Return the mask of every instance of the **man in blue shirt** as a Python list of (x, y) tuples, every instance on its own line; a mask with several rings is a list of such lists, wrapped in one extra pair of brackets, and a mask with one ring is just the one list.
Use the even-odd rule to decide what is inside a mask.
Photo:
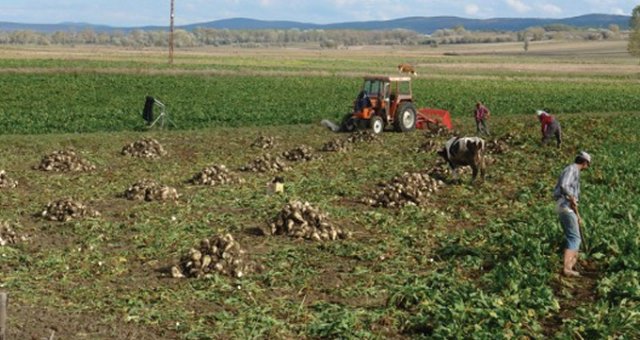
[(580, 228), (582, 221), (578, 213), (577, 207), (580, 194), (580, 171), (589, 167), (591, 163), (591, 156), (582, 150), (575, 159), (574, 163), (566, 167), (561, 174), (554, 189), (553, 196), (557, 203), (557, 210), (560, 222), (564, 231), (567, 243), (564, 253), (563, 266), (563, 273), (567, 276), (577, 276), (581, 275), (577, 271), (573, 270), (578, 258), (578, 253), (581, 241)]

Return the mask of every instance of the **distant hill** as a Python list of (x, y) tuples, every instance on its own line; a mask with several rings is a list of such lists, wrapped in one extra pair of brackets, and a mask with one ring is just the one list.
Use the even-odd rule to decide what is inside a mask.
[(585, 28), (606, 28), (611, 24), (616, 24), (622, 29), (628, 29), (630, 16), (618, 15), (590, 14), (575, 17), (560, 19), (528, 18), (510, 18), (470, 19), (450, 16), (430, 17), (412, 17), (383, 21), (348, 22), (322, 25), (285, 21), (265, 21), (242, 18), (227, 19), (183, 26), (183, 28), (191, 30), (199, 27), (204, 28), (229, 29), (289, 29), (293, 28), (304, 29), (326, 29), (388, 30), (397, 29), (406, 29), (426, 34), (430, 34), (439, 29), (450, 28), (461, 25), (468, 30), (499, 31), (519, 31), (534, 26), (543, 26), (551, 24), (562, 24), (570, 26)]
[[(288, 29), (297, 28), (302, 30), (311, 29), (328, 29), (326, 25), (322, 25), (307, 23), (303, 23), (291, 21), (267, 21), (244, 18), (233, 18), (229, 19), (225, 19), (202, 23), (199, 23), (181, 26), (181, 28), (189, 30), (200, 28), (213, 28), (220, 29), (243, 30), (275, 29)], [(349, 23), (345, 23), (341, 24), (334, 24), (339, 26), (344, 25), (349, 25)]]
[[(575, 17), (559, 19), (537, 18), (506, 18), (472, 19), (450, 16), (428, 17), (410, 17), (391, 20), (376, 21), (349, 22), (329, 24), (317, 24), (288, 21), (268, 21), (243, 18), (235, 18), (178, 26), (177, 28), (188, 30), (199, 28), (208, 28), (238, 30), (282, 29), (318, 29), (331, 30), (337, 29), (380, 30), (406, 29), (425, 34), (430, 34), (439, 29), (450, 28), (461, 25), (468, 30), (479, 31), (519, 31), (534, 26), (543, 26), (553, 24), (560, 24), (583, 28), (606, 28), (612, 24), (618, 25), (621, 29), (628, 29), (630, 16), (621, 15), (589, 14)], [(79, 31), (90, 29), (99, 32), (142, 30), (166, 30), (167, 26), (115, 27), (82, 23), (34, 24), (0, 22), (0, 31), (30, 30), (41, 32), (68, 31)]]
[(0, 22), (0, 31), (8, 31), (29, 30), (39, 32), (53, 32), (57, 31), (74, 32), (79, 32), (87, 29), (91, 29), (97, 32), (110, 32), (118, 29), (113, 27), (104, 25), (97, 25), (86, 23), (69, 23), (47, 24), (36, 24), (22, 23), (4, 22)]

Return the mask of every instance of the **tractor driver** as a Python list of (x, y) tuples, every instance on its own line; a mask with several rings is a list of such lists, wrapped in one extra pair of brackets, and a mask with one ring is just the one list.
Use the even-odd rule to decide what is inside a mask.
[(363, 109), (367, 107), (371, 107), (372, 105), (371, 101), (366, 91), (362, 90), (358, 95), (356, 99), (356, 101), (354, 109), (355, 112), (359, 112)]

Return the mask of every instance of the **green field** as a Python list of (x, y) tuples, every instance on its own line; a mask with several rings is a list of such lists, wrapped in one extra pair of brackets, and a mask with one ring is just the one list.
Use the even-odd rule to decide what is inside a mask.
[[(331, 76), (182, 76), (113, 74), (107, 75), (81, 74), (27, 75), (4, 75), (0, 90), (6, 94), (0, 106), (0, 128), (7, 133), (50, 133), (116, 131), (133, 130), (142, 126), (141, 112), (146, 94), (155, 95), (167, 105), (171, 116), (180, 129), (222, 126), (308, 124), (318, 122), (324, 118), (338, 119), (347, 113), (360, 84), (360, 79)], [(635, 88), (620, 83), (564, 82), (512, 79), (436, 79), (415, 80), (414, 88), (419, 106), (446, 108), (456, 117), (467, 115), (477, 99), (482, 99), (496, 115), (533, 113), (532, 108), (544, 107), (553, 112), (564, 113), (587, 112), (617, 112), (640, 106), (640, 99)]]
[[(0, 130), (7, 134), (67, 133), (109, 131), (133, 131), (142, 128), (141, 112), (145, 96), (152, 95), (164, 102), (179, 129), (193, 129), (224, 126), (230, 127), (317, 123), (324, 118), (338, 119), (348, 111), (360, 85), (362, 74), (395, 74), (394, 66), (407, 57), (374, 51), (369, 58), (366, 53), (316, 54), (309, 52), (283, 51), (285, 58), (267, 50), (263, 56), (228, 53), (209, 57), (205, 54), (187, 54), (171, 66), (157, 54), (130, 57), (136, 59), (124, 60), (123, 56), (94, 60), (84, 55), (66, 59), (58, 56), (45, 59), (32, 58), (18, 59), (10, 52), (0, 59), (3, 81), (0, 85), (3, 99), (0, 103)], [(414, 82), (415, 101), (419, 107), (434, 107), (446, 109), (455, 117), (467, 117), (476, 100), (481, 100), (489, 106), (495, 116), (518, 114), (532, 114), (536, 108), (545, 108), (554, 113), (607, 112), (632, 111), (640, 105), (636, 90), (639, 74), (631, 65), (620, 64), (619, 60), (607, 65), (613, 71), (606, 73), (588, 72), (592, 68), (601, 68), (603, 64), (599, 59), (569, 57), (493, 56), (438, 56), (417, 54), (408, 58), (420, 65), (420, 75)], [(570, 72), (565, 70), (573, 65), (584, 65), (585, 72)], [(624, 74), (614, 68), (626, 65)], [(460, 67), (441, 67), (443, 65), (460, 65)], [(526, 67), (535, 62), (534, 70)]]
[[(403, 55), (386, 56), (387, 65), (367, 63), (367, 53), (313, 57), (311, 52), (258, 57), (242, 53), (185, 55), (174, 67), (167, 67), (156, 54), (126, 61), (126, 52), (105, 58), (0, 58), (4, 99), (0, 102), (0, 168), (19, 185), (0, 189), (0, 218), (28, 240), (0, 247), (0, 289), (10, 295), (8, 334), (11, 339), (57, 337), (63, 339), (124, 339), (462, 338), (640, 338), (640, 172), (640, 153), (638, 100), (632, 91), (638, 74), (550, 72), (481, 69), (491, 57), (463, 57), (466, 64), (479, 66), (467, 73), (435, 67), (420, 73), (414, 85), (419, 104), (451, 109), (457, 130), (470, 135), (475, 129), (469, 116), (474, 101), (482, 97), (492, 110), (490, 141), (501, 140), (506, 147), (501, 153), (490, 148), (487, 179), (475, 185), (449, 182), (450, 177), (420, 205), (397, 208), (373, 207), (361, 202), (396, 176), (438, 167), (436, 152), (417, 152), (425, 141), (443, 145), (448, 136), (427, 136), (420, 131), (405, 134), (386, 132), (376, 141), (354, 143), (350, 152), (322, 152), (321, 147), (331, 139), (349, 137), (331, 133), (316, 122), (325, 117), (337, 118), (348, 109), (363, 73), (387, 73)], [(582, 176), (581, 214), (586, 223), (586, 244), (579, 263), (580, 279), (560, 276), (563, 237), (550, 195), (558, 175), (580, 149), (590, 151), (595, 161)], [(260, 267), (238, 279), (216, 274), (209, 278), (172, 279), (168, 269), (203, 238), (230, 233)], [(327, 215), (331, 224), (352, 232), (350, 239), (318, 242), (279, 235), (265, 236), (258, 233), (292, 200), (307, 201)], [(310, 146), (321, 158), (306, 162), (286, 162), (292, 169), (281, 173), (244, 173), (238, 169), (265, 153), (277, 155), (301, 145)], [(45, 155), (70, 148), (97, 167), (91, 172), (51, 173), (34, 169)], [(180, 129), (144, 131), (140, 113), (146, 94), (156, 95), (166, 102)], [(49, 202), (70, 197), (102, 213), (98, 216), (53, 223), (39, 216)], [(146, 177), (177, 189), (180, 196), (175, 202), (131, 201), (122, 196), (126, 189)], [(559, 117), (566, 137), (562, 148), (540, 147), (535, 108), (548, 107)], [(210, 187), (185, 183), (210, 164), (223, 164), (246, 182)], [(168, 153), (159, 159), (149, 160), (120, 155), (124, 146), (144, 137), (154, 137)], [(495, 61), (516, 65), (575, 64), (576, 56), (527, 58), (497, 55)], [(266, 185), (276, 175), (283, 175), (286, 187), (282, 195), (267, 195)], [(261, 135), (275, 137), (274, 149), (255, 148), (250, 145)], [(446, 64), (447, 58), (410, 52), (413, 60)], [(600, 69), (621, 64), (583, 58), (582, 63)]]

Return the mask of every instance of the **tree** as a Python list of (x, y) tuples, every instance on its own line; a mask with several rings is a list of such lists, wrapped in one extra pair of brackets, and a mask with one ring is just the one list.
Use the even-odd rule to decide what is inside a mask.
[(544, 28), (540, 27), (530, 27), (526, 29), (527, 36), (533, 37), (532, 38), (532, 40), (536, 41), (540, 41), (544, 39), (545, 32)]
[(632, 14), (630, 19), (629, 26), (631, 30), (634, 30), (640, 27), (640, 5), (638, 5), (632, 10)]
[(620, 29), (618, 25), (616, 24), (610, 24), (608, 27), (608, 29), (616, 35), (620, 33)]
[(79, 34), (80, 42), (86, 44), (95, 44), (97, 41), (97, 36), (95, 32), (90, 28), (86, 28)]
[(630, 20), (630, 27), (632, 31), (629, 36), (628, 47), (627, 46), (628, 51), (631, 55), (636, 57), (640, 57), (640, 4), (634, 8), (632, 12), (632, 16)]

